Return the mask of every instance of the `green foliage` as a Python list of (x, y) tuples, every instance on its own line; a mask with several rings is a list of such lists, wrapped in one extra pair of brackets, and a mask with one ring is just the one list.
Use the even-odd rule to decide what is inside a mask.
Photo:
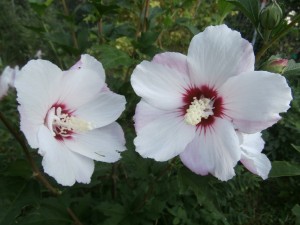
[[(82, 224), (109, 225), (117, 224), (128, 225), (142, 224), (149, 225), (237, 224), (241, 225), (288, 224), (299, 224), (299, 184), (300, 164), (299, 146), (300, 116), (299, 61), (291, 59), (284, 73), (293, 89), (294, 100), (291, 108), (281, 122), (264, 132), (266, 146), (264, 151), (273, 162), (269, 180), (264, 181), (247, 171), (239, 164), (236, 168), (237, 176), (228, 182), (222, 182), (211, 176), (200, 176), (193, 173), (183, 166), (178, 158), (164, 163), (148, 159), (144, 159), (134, 151), (133, 141), (135, 134), (132, 118), (139, 98), (134, 94), (129, 81), (135, 65), (145, 59), (150, 60), (157, 53), (165, 51), (175, 51), (186, 53), (191, 37), (209, 25), (226, 23), (233, 27), (241, 28), (247, 37), (252, 37), (253, 29), (246, 31), (243, 26), (245, 17), (238, 21), (238, 17), (245, 15), (261, 34), (259, 41), (263, 41), (263, 31), (259, 26), (259, 0), (228, 0), (196, 1), (192, 0), (154, 1), (149, 1), (131, 0), (73, 0), (65, 0), (66, 9), (62, 1), (44, 0), (5, 0), (0, 2), (0, 28), (1, 70), (6, 64), (23, 66), (28, 60), (33, 58), (37, 50), (41, 49), (43, 53), (42, 57), (58, 65), (63, 69), (67, 69), (77, 61), (81, 54), (89, 53), (102, 62), (106, 72), (108, 85), (113, 90), (126, 96), (127, 101), (126, 110), (118, 121), (123, 127), (127, 143), (127, 149), (118, 163), (112, 164), (97, 162), (91, 184), (76, 184), (71, 187), (60, 187), (52, 178), (47, 177), (51, 184), (62, 191), (62, 195), (54, 196), (41, 184), (37, 181), (21, 148), (1, 122), (0, 127), (0, 225), (18, 224), (25, 225), (76, 224), (76, 219), (80, 220)], [(0, 110), (8, 119), (16, 131), (19, 127), (16, 98), (13, 89), (0, 103)], [(281, 55), (290, 55), (289, 48), (296, 53), (295, 40), (300, 37), (299, 27), (294, 27), (292, 41), (285, 41), (286, 45), (282, 49)], [(287, 29), (287, 24), (283, 22), (271, 34), (270, 41)], [(41, 171), (41, 158), (34, 149), (30, 153)]]

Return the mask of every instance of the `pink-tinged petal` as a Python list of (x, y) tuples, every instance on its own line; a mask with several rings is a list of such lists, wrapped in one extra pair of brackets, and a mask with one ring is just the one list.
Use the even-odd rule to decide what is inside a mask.
[(95, 71), (88, 69), (83, 69), (78, 70), (73, 70), (65, 71), (60, 86), (64, 88), (61, 90), (60, 95), (58, 102), (59, 103), (65, 104), (67, 108), (75, 110), (77, 108), (95, 99), (100, 92), (104, 85), (104, 80), (101, 79)]
[(70, 68), (70, 70), (87, 69), (92, 70), (97, 73), (102, 80), (105, 81), (105, 72), (103, 67), (101, 63), (96, 59), (94, 57), (87, 54), (83, 54), (78, 62)]
[(144, 158), (152, 158), (158, 161), (166, 161), (180, 154), (193, 139), (195, 135), (195, 131), (196, 127), (186, 124), (183, 120), (182, 116), (179, 116), (178, 113), (166, 113), (157, 118), (143, 127), (137, 132), (137, 137), (133, 140), (136, 147), (136, 151)]
[(280, 118), (279, 113), (286, 112), (289, 108), (290, 101), (292, 100), (291, 90), (287, 84), (286, 79), (280, 75), (262, 71), (254, 71), (241, 74), (241, 75), (228, 79), (226, 83), (219, 89), (219, 93), (223, 100), (224, 114), (229, 117), (232, 118), (233, 122), (238, 130), (245, 133), (255, 133), (267, 128), (277, 122)]
[(237, 135), (232, 125), (229, 121), (220, 118), (216, 118), (212, 126), (205, 129), (207, 130), (199, 129), (198, 128), (197, 133), (194, 139), (187, 147), (185, 151), (180, 154), (180, 157), (185, 166), (197, 174), (204, 175), (211, 173), (220, 180), (226, 181), (232, 178), (235, 174), (234, 168), (237, 163), (241, 157), (241, 151), (239, 145), (239, 140)]
[(9, 87), (10, 85), (11, 87), (13, 82), (14, 76), (14, 69), (8, 66), (6, 66), (2, 73), (0, 77), (0, 99), (6, 95), (8, 95), (7, 94)]
[(20, 75), (16, 76), (15, 85), (17, 91), (18, 101), (21, 106), (18, 107), (21, 119), (21, 129), (24, 133), (29, 143), (32, 148), (38, 148), (37, 135), (38, 127), (44, 124), (44, 120), (48, 110), (58, 98), (61, 78), (62, 72), (57, 66), (48, 61), (42, 60), (30, 60), (22, 69)]
[(39, 145), (39, 153), (43, 155), (42, 164), (45, 172), (51, 176), (54, 177), (57, 182), (65, 186), (72, 186), (76, 181), (82, 183), (89, 183), (94, 169), (94, 164), (93, 160), (86, 157), (70, 151), (64, 143), (58, 141), (53, 137), (51, 133), (45, 126), (41, 126), (41, 127), (38, 133)]
[(151, 62), (144, 61), (139, 64), (133, 72), (131, 79), (131, 84), (137, 95), (141, 97), (148, 103), (158, 108), (163, 109), (175, 109), (181, 107), (183, 103), (182, 97), (185, 92), (185, 90), (189, 85), (189, 80), (188, 76), (184, 76), (178, 71), (167, 66)]
[(259, 176), (266, 180), (271, 169), (271, 163), (270, 161), (265, 154), (260, 153), (264, 147), (264, 141), (261, 137), (261, 133), (256, 133), (254, 134), (243, 134), (243, 142), (241, 146), (242, 153), (241, 160), (240, 160), (245, 167), (250, 171), (255, 174)]
[(94, 128), (102, 127), (107, 125), (113, 122), (118, 119), (118, 118), (125, 109), (126, 100), (124, 96), (116, 94), (110, 91), (106, 91), (98, 95), (97, 98), (79, 107), (80, 108), (73, 113), (80, 118), (90, 122)]
[(81, 134), (75, 134), (69, 141), (68, 139), (64, 140), (65, 145), (72, 151), (81, 155), (98, 161), (107, 162), (114, 162), (120, 159), (120, 153), (126, 149), (125, 144), (125, 140), (123, 131), (119, 124), (115, 123), (110, 124), (110, 125), (100, 128)]
[(187, 76), (188, 76), (189, 73), (187, 65), (187, 57), (184, 55), (180, 53), (172, 52), (168, 52), (164, 53), (158, 54), (153, 58), (152, 62), (164, 65), (176, 70), (180, 72), (182, 75)]
[(232, 30), (225, 25), (220, 25), (218, 26), (209, 26), (201, 33), (193, 37), (188, 50), (187, 60), (191, 78), (197, 86), (206, 85), (217, 89), (229, 78), (237, 75), (243, 72), (252, 71), (254, 70), (254, 65), (255, 59), (252, 46), (249, 42), (241, 37), (240, 33)]
[(167, 111), (156, 108), (152, 106), (145, 102), (145, 101), (142, 100), (137, 104), (134, 117), (135, 127), (136, 131), (138, 132), (144, 127), (160, 116), (166, 113), (167, 113)]

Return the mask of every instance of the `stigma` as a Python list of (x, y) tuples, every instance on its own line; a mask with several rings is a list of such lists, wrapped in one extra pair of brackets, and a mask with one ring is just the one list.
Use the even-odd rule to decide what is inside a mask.
[(184, 115), (184, 119), (186, 123), (192, 125), (196, 125), (200, 123), (203, 118), (206, 119), (210, 116), (214, 115), (213, 111), (214, 107), (213, 108), (214, 101), (208, 98), (202, 97), (199, 99), (198, 100), (195, 96), (193, 99), (194, 99), (189, 106), (190, 107), (186, 110), (186, 114)]
[(63, 112), (62, 108), (60, 107), (52, 107), (49, 111), (47, 115), (46, 124), (48, 128), (52, 133), (53, 136), (58, 137), (69, 137), (74, 133), (82, 133), (93, 129), (93, 127), (91, 123), (83, 119), (74, 116), (69, 113)]

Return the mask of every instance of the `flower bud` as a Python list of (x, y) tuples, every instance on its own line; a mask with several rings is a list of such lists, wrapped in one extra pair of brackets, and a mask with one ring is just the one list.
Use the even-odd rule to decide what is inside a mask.
[(271, 30), (277, 27), (281, 21), (283, 15), (282, 10), (276, 1), (277, 0), (273, 0), (271, 3), (261, 10), (259, 17), (261, 26), (265, 29), (270, 30)]
[(277, 58), (275, 59), (269, 59), (261, 69), (265, 71), (267, 71), (271, 72), (278, 73), (282, 74), (286, 68), (288, 64), (288, 59)]

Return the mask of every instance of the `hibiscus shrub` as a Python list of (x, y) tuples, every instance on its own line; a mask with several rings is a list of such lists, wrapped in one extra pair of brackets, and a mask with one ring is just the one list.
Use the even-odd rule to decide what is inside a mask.
[(264, 1), (254, 0), (215, 0), (211, 1), (171, 0), (60, 0), (2, 0), (0, 4), (0, 50), (0, 67), (2, 72), (0, 82), (0, 225), (18, 224), (23, 225), (73, 224), (82, 225), (187, 224), (252, 224), (300, 224), (300, 146), (299, 61), (300, 14), (297, 0)]

